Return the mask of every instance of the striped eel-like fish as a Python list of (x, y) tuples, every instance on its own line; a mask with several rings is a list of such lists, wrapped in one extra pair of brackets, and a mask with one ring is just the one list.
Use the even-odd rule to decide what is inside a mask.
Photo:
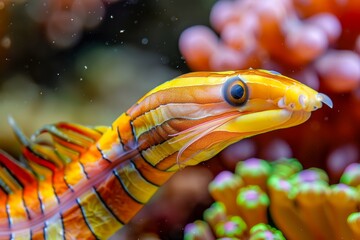
[[(11, 118), (9, 121), (22, 145), (21, 161), (15, 160), (3, 151), (0, 155), (0, 239), (107, 239), (123, 226), (129, 222), (163, 184), (180, 168), (206, 161), (231, 144), (248, 137), (273, 130), (285, 128), (301, 124), (309, 118), (312, 111), (319, 109), (323, 103), (332, 107), (332, 103), (329, 97), (274, 71), (250, 70), (219, 72), (198, 72), (182, 75), (157, 87), (148, 93), (109, 126), (89, 127), (63, 122), (45, 126), (37, 131), (30, 139), (24, 136)], [(47, 141), (41, 135), (47, 133), (51, 139)]]

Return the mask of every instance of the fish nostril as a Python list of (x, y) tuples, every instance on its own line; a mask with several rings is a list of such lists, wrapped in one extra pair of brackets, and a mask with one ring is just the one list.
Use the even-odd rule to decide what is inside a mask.
[(285, 102), (284, 97), (283, 97), (279, 99), (278, 103), (278, 107), (283, 108), (285, 107)]
[(299, 102), (302, 107), (305, 108), (306, 106), (305, 99), (306, 101), (306, 96), (301, 94), (299, 97)]

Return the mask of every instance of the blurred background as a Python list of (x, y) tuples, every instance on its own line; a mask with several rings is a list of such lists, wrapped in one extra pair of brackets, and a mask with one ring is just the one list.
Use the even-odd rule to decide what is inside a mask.
[(163, 0), (150, 1), (140, 0), (42, 0), (36, 1), (14, 0), (0, 0), (0, 147), (17, 156), (19, 147), (7, 122), (7, 117), (11, 114), (28, 136), (43, 124), (61, 121), (68, 121), (89, 125), (108, 125), (147, 91), (167, 80), (186, 72), (206, 70), (216, 71), (232, 69), (261, 68), (275, 70), (297, 79), (330, 96), (335, 104), (333, 109), (326, 108), (316, 111), (308, 122), (297, 127), (264, 134), (241, 142), (230, 147), (214, 159), (195, 167), (182, 170), (169, 182), (124, 230), (114, 237), (130, 239), (145, 238), (144, 233), (155, 233), (146, 238), (182, 239), (184, 226), (195, 219), (201, 218), (203, 210), (211, 204), (212, 200), (206, 187), (218, 172), (225, 169), (233, 171), (237, 162), (254, 156), (271, 161), (284, 157), (295, 157), (306, 167), (318, 167), (327, 171), (331, 182), (337, 182), (347, 165), (359, 161), (360, 118), (360, 3), (356, 0), (339, 1), (333, 0), (222, 0), (175, 1)]

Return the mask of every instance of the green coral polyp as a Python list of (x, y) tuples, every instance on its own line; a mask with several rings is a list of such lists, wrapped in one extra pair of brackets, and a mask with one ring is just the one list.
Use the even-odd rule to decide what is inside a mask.
[(234, 175), (229, 171), (220, 173), (209, 186), (210, 193), (216, 201), (211, 207), (204, 212), (204, 221), (210, 229), (207, 233), (207, 238), (203, 237), (189, 238), (192, 234), (185, 229), (185, 236), (189, 239), (197, 239), (202, 240), (209, 239), (209, 233), (213, 238), (242, 239), (292, 239), (296, 240), (311, 239), (360, 239), (360, 215), (358, 211), (360, 204), (360, 164), (352, 164), (344, 171), (339, 184), (330, 185), (328, 176), (325, 171), (317, 168), (303, 169), (301, 164), (295, 159), (283, 159), (270, 163), (260, 159), (251, 159), (238, 163)]

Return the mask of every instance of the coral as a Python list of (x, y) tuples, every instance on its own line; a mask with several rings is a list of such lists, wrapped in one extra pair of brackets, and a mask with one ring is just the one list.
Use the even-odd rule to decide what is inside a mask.
[(42, 24), (43, 26), (48, 40), (56, 46), (62, 48), (70, 47), (77, 43), (82, 33), (83, 29), (92, 29), (98, 26), (103, 19), (105, 12), (105, 4), (109, 4), (118, 1), (116, 0), (47, 0), (43, 1), (30, 1), (26, 7), (27, 12), (32, 19)]
[(239, 69), (251, 67), (256, 68), (270, 68), (294, 76), (316, 88), (319, 84), (319, 79), (332, 92), (348, 92), (360, 86), (360, 74), (359, 37), (360, 29), (353, 21), (360, 20), (360, 4), (356, 1), (318, 1), (274, 0), (264, 2), (259, 0), (223, 0), (218, 2), (213, 6), (210, 16), (210, 23), (215, 31), (206, 26), (197, 25), (186, 29), (182, 34), (179, 41), (179, 47), (189, 66), (194, 70), (220, 70)]
[[(360, 112), (356, 107), (360, 102), (360, 24), (360, 2), (355, 0), (342, 1), (330, 0), (310, 1), (292, 0), (219, 0), (213, 6), (209, 18), (210, 26), (198, 25), (189, 27), (182, 32), (179, 41), (179, 48), (191, 70), (209, 70), (213, 71), (249, 68), (262, 68), (275, 70), (294, 78), (312, 87), (330, 95), (334, 103), (334, 110), (325, 109), (314, 115), (309, 122), (294, 129), (290, 129), (285, 132), (276, 132), (251, 139), (247, 144), (251, 146), (256, 156), (267, 159), (296, 156), (305, 166), (315, 166), (327, 169), (332, 179), (337, 180), (347, 164), (358, 161), (360, 128), (358, 123), (360, 119)], [(240, 142), (232, 151), (236, 156), (241, 151), (246, 151), (247, 147), (242, 147)], [(344, 158), (350, 150), (352, 157), (348, 158), (345, 163)], [(223, 159), (240, 159), (229, 156)], [(230, 155), (231, 150), (226, 150), (226, 155)]]
[(354, 163), (349, 165), (343, 173), (339, 183), (330, 185), (328, 174), (324, 170), (317, 168), (302, 169), (302, 165), (295, 159), (290, 158), (269, 162), (260, 159), (252, 158), (237, 164), (235, 173), (224, 171), (218, 174), (214, 180), (209, 184), (209, 192), (215, 201), (203, 214), (204, 220), (198, 220), (185, 226), (184, 239), (195, 239), (199, 240), (224, 238), (249, 239), (306, 239), (360, 239), (360, 212), (357, 212), (360, 202), (359, 188), (360, 178), (360, 164)]

